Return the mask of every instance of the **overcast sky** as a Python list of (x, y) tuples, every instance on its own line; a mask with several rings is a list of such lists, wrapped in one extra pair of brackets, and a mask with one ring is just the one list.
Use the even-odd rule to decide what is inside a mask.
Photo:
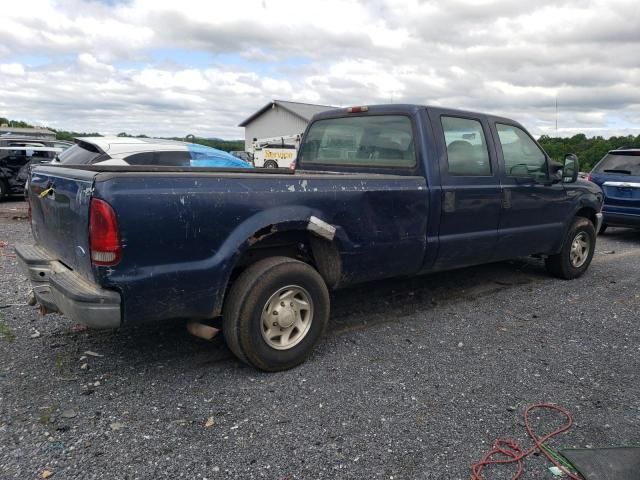
[(190, 133), (207, 137), (240, 138), (243, 134), (237, 124), (273, 98), (341, 106), (380, 103), (419, 103), (484, 111), (510, 116), (522, 122), (535, 134), (555, 134), (555, 103), (558, 98), (558, 135), (566, 136), (579, 132), (594, 135), (640, 134), (640, 7), (638, 0), (576, 1), (463, 1), (459, 0), (425, 1), (383, 0), (344, 1), (320, 0), (275, 1), (107, 0), (99, 1), (3, 0), (0, 15), (0, 116), (68, 130), (180, 136)]

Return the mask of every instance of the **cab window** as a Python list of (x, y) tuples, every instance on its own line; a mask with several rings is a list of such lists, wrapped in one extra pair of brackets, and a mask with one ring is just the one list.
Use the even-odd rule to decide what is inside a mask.
[(524, 130), (515, 126), (497, 123), (496, 125), (504, 160), (506, 176), (520, 177), (527, 176), (539, 179), (546, 179), (548, 175), (546, 155)]
[(442, 116), (441, 121), (446, 143), (448, 172), (451, 176), (491, 176), (491, 168), (487, 144), (481, 123), (476, 120), (456, 117)]
[(313, 123), (304, 139), (299, 159), (301, 163), (343, 166), (395, 167), (401, 168), (415, 167), (416, 159), (412, 126), (409, 117), (400, 115), (371, 116), (351, 117), (320, 120)]

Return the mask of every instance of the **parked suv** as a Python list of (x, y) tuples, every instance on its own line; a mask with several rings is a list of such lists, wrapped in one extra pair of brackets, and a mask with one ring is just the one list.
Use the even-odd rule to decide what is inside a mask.
[(250, 168), (249, 164), (224, 151), (206, 146), (178, 141), (152, 138), (116, 137), (80, 137), (75, 140), (76, 144), (58, 157), (56, 163), (67, 165), (88, 165), (123, 166), (138, 165), (142, 166), (205, 167)]
[(619, 226), (640, 228), (640, 149), (619, 149), (609, 151), (605, 156), (592, 170), (589, 179), (601, 187), (604, 193), (603, 222), (600, 233), (604, 232), (608, 226)]
[(0, 146), (0, 199), (12, 194), (23, 194), (25, 190), (25, 184), (29, 175), (29, 169), (31, 165), (45, 163), (49, 163), (64, 149), (56, 147), (43, 146), (42, 143), (34, 142), (13, 142), (8, 146)]

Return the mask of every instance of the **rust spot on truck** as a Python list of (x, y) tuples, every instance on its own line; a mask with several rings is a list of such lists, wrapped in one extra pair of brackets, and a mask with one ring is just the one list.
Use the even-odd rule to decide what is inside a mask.
[(277, 225), (271, 225), (260, 230), (255, 233), (247, 240), (248, 245), (251, 246), (259, 242), (270, 235), (275, 234), (278, 230)]

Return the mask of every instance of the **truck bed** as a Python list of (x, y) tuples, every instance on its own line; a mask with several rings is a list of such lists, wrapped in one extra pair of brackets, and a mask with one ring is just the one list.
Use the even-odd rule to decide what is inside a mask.
[[(254, 170), (182, 167), (108, 166), (56, 166), (36, 167), (30, 184), (34, 233), (38, 246), (88, 281), (104, 289), (118, 291), (122, 298), (123, 324), (171, 318), (212, 318), (220, 313), (224, 293), (235, 264), (243, 253), (264, 236), (291, 231), (306, 231), (311, 216), (336, 227), (335, 242), (341, 257), (340, 284), (415, 273), (421, 268), (424, 259), (429, 201), (424, 177), (361, 173), (310, 172), (279, 169)], [(91, 198), (103, 199), (115, 210), (123, 249), (122, 261), (111, 268), (92, 265), (87, 255), (89, 202)], [(55, 193), (41, 197), (41, 193), (52, 186)]]

